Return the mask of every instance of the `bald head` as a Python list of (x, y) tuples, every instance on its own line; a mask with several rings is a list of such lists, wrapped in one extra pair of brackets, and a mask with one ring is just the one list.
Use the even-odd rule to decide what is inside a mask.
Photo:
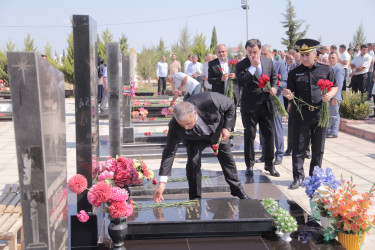
[(228, 50), (227, 49), (225, 45), (224, 44), (220, 44), (217, 46), (216, 53), (217, 57), (222, 61), (226, 61), (227, 59)]

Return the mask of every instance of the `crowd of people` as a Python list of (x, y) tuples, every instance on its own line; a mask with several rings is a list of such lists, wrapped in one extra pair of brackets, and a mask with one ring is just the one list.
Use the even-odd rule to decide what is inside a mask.
[[(310, 39), (301, 39), (296, 42), (296, 49), (285, 51), (274, 50), (270, 45), (262, 45), (258, 39), (251, 39), (245, 44), (246, 57), (239, 53), (236, 59), (235, 71), (230, 67), (227, 47), (223, 44), (218, 44), (215, 55), (207, 53), (204, 63), (199, 63), (197, 55), (190, 55), (184, 65), (184, 73), (180, 72), (181, 68), (174, 55), (171, 63), (162, 67), (161, 63), (165, 63), (165, 58), (157, 65), (157, 77), (164, 77), (172, 84), (175, 94), (171, 103), (175, 112), (169, 126), (167, 144), (163, 153), (160, 170), (160, 183), (154, 194), (155, 203), (162, 201), (166, 183), (171, 171), (179, 140), (182, 139), (187, 148), (188, 159), (187, 166), (187, 176), (189, 184), (189, 199), (201, 199), (201, 153), (208, 145), (216, 144), (218, 158), (233, 195), (243, 199), (248, 198), (238, 179), (236, 166), (228, 142), (235, 125), (236, 115), (235, 109), (239, 105), (244, 129), (244, 156), (246, 167), (246, 175), (253, 176), (254, 163), (264, 163), (264, 168), (272, 176), (279, 177), (280, 175), (275, 166), (281, 164), (283, 157), (292, 155), (293, 180), (289, 186), (290, 189), (298, 189), (305, 176), (303, 166), (305, 158), (311, 158), (309, 173), (311, 177), (315, 165), (321, 168), (326, 138), (337, 138), (340, 120), (339, 109), (343, 91), (348, 87), (354, 91), (367, 92), (370, 99), (375, 93), (373, 87), (374, 53), (372, 43), (356, 47), (353, 51), (347, 50), (345, 45), (340, 45), (338, 51), (336, 45), (321, 46), (318, 41)], [(274, 107), (274, 95), (278, 98), (288, 112), (288, 145), (284, 152), (282, 118)], [(319, 120), (323, 112), (320, 108), (323, 103), (329, 103), (330, 121), (328, 126), (319, 126)], [(259, 125), (260, 139), (262, 154), (260, 158), (255, 160), (254, 142), (256, 137), (257, 125)], [(323, 93), (317, 82), (322, 79), (329, 81), (332, 85), (327, 93)], [(224, 95), (230, 78), (234, 82), (232, 99)], [(260, 80), (266, 74), (269, 78), (269, 87), (260, 87)], [(175, 105), (175, 101), (182, 91), (185, 91), (184, 101)], [(164, 93), (165, 84), (160, 79), (158, 93)], [(303, 102), (301, 106), (295, 104), (294, 97)]]

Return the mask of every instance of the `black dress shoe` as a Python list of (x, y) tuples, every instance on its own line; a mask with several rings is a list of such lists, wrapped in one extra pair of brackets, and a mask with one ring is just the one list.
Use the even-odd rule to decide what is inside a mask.
[(310, 151), (306, 151), (305, 154), (305, 158), (307, 159), (311, 159)]
[(276, 165), (280, 165), (282, 163), (282, 159), (281, 158), (277, 158), (274, 162), (273, 164)]
[(265, 161), (264, 157), (261, 157), (254, 162), (256, 163), (261, 163), (265, 162)]
[(276, 170), (274, 165), (270, 166), (265, 166), (264, 170), (265, 168), (265, 170), (270, 172), (270, 175), (276, 177), (280, 177), (280, 175)]
[(246, 175), (251, 176), (255, 175), (253, 173), (253, 167), (248, 167), (250, 168), (246, 168)]
[(252, 199), (248, 197), (245, 192), (239, 189), (231, 193), (232, 195), (233, 196), (238, 197), (240, 199)]
[(290, 156), (292, 152), (292, 149), (289, 149), (289, 148), (285, 151), (284, 156)]
[(298, 189), (300, 186), (300, 181), (296, 179), (289, 185), (289, 189)]

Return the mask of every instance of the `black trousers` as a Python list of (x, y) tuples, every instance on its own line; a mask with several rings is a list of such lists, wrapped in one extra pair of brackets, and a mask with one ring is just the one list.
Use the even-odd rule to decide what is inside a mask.
[(303, 109), (302, 110), (303, 121), (299, 114), (294, 114), (293, 139), (293, 150), (292, 154), (293, 176), (294, 179), (300, 180), (305, 178), (304, 170), (303, 166), (305, 157), (306, 148), (308, 145), (310, 138), (311, 140), (311, 160), (310, 164), (309, 175), (312, 176), (315, 165), (321, 167), (322, 165), (327, 127), (322, 127), (324, 128), (318, 126), (319, 118), (319, 110), (311, 111), (313, 112)]
[[(288, 114), (288, 130), (287, 145), (287, 149), (293, 150), (293, 135), (294, 115), (296, 115), (300, 116), (299, 112), (297, 111), (295, 105), (294, 107), (293, 103)], [(311, 140), (310, 139), (306, 149), (306, 152), (310, 152), (311, 142)]]
[(159, 95), (162, 94), (164, 95), (166, 90), (166, 77), (159, 77), (158, 84), (158, 93)]
[(260, 130), (264, 138), (264, 144), (265, 148), (264, 153), (265, 165), (269, 166), (273, 165), (274, 153), (274, 126), (273, 115), (269, 111), (266, 103), (264, 102), (257, 111), (253, 112), (241, 112), (242, 120), (244, 128), (244, 156), (247, 169), (248, 167), (254, 167), (255, 159), (254, 143), (256, 135), (256, 126), (259, 122), (259, 126), (263, 129)]
[(342, 91), (346, 91), (346, 87), (347, 77), (347, 68), (344, 68), (345, 72), (343, 85), (342, 90)]
[[(202, 188), (201, 158), (202, 152), (208, 145), (210, 145), (209, 141), (203, 140), (199, 140), (195, 141), (191, 140), (186, 142), (187, 153), (188, 157), (186, 167), (186, 175), (188, 180), (189, 188), (189, 199), (201, 198)], [(228, 140), (219, 144), (219, 151), (217, 156), (223, 172), (225, 179), (229, 186), (232, 194), (239, 190), (244, 191), (238, 178), (236, 163), (235, 162), (232, 155), (231, 146)]]
[(367, 73), (363, 73), (365, 74), (355, 75), (353, 76), (351, 80), (352, 91), (356, 92), (359, 91), (362, 93), (364, 93), (366, 91), (367, 81)]

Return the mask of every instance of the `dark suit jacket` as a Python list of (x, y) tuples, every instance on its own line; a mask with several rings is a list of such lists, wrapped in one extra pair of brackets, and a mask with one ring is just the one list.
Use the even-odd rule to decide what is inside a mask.
[[(259, 76), (257, 71), (253, 76), (248, 70), (251, 65), (249, 58), (245, 58), (236, 65), (237, 81), (240, 87), (242, 87), (241, 106), (241, 112), (253, 112), (257, 111), (262, 103), (262, 96), (264, 96), (269, 110), (271, 114), (274, 114), (272, 103), (269, 93), (266, 89), (260, 89), (258, 86)], [(262, 72), (265, 76), (267, 74), (270, 78), (271, 86), (277, 88), (277, 78), (273, 67), (273, 63), (271, 59), (263, 57), (260, 57), (262, 68)]]
[[(170, 176), (174, 158), (180, 141), (182, 139), (187, 141), (192, 140), (207, 140), (207, 143), (213, 144), (217, 143), (223, 128), (227, 128), (230, 132), (231, 126), (231, 122), (234, 118), (235, 110), (235, 106), (233, 100), (221, 94), (213, 92), (203, 92), (190, 97), (187, 101), (193, 104), (196, 108), (198, 114), (209, 128), (213, 132), (208, 136), (200, 136), (196, 134), (191, 130), (186, 130), (178, 124), (174, 116), (169, 123), (169, 128), (167, 138), (167, 143), (163, 151), (161, 165), (159, 175), (166, 176)], [(227, 140), (221, 143), (228, 143), (229, 140)]]
[[(224, 94), (225, 88), (225, 82), (220, 80), (223, 74), (221, 71), (220, 60), (217, 58), (208, 63), (208, 82), (213, 85), (212, 86), (212, 92), (217, 92), (223, 94)], [(236, 79), (234, 79), (234, 88), (233, 88), (236, 99), (239, 100), (239, 90), (237, 86), (236, 87), (237, 83)], [(227, 62), (232, 61), (228, 57)], [(234, 73), (236, 72), (232, 72), (230, 73)]]

